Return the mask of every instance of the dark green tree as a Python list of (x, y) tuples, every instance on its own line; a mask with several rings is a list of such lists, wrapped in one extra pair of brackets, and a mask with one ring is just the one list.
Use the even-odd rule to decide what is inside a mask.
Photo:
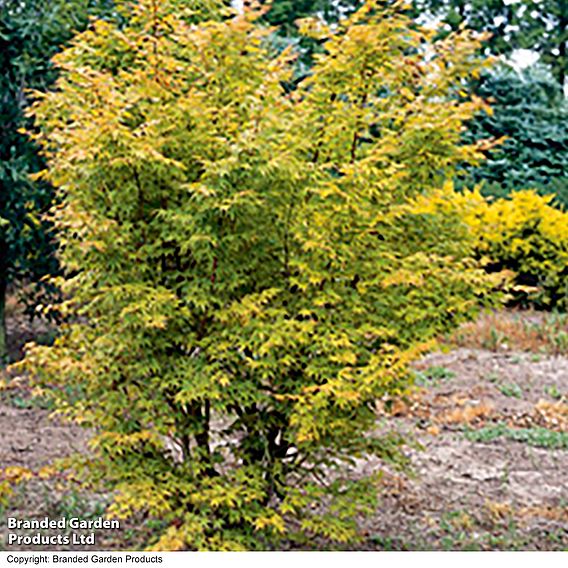
[(539, 53), (541, 62), (551, 66), (556, 79), (560, 84), (564, 85), (568, 68), (567, 46), (568, 40), (568, 2), (564, 0), (521, 0), (514, 2), (507, 0), (414, 0), (414, 5), (418, 15), (442, 19), (447, 31), (456, 30), (462, 25), (481, 32), (489, 32), (492, 36), (485, 42), (491, 53), (498, 55), (508, 55), (516, 49), (530, 49)]
[(319, 15), (327, 22), (335, 22), (341, 17), (352, 12), (364, 2), (361, 0), (340, 0), (336, 1), (326, 0), (273, 0), (269, 11), (266, 17), (266, 21), (273, 25), (278, 26), (280, 35), (296, 35), (298, 31), (296, 21), (299, 19)]
[(49, 227), (42, 215), (51, 204), (52, 194), (50, 186), (43, 182), (31, 182), (29, 175), (42, 170), (44, 165), (36, 147), (20, 129), (32, 127), (25, 114), (29, 89), (46, 90), (56, 78), (56, 73), (50, 62), (51, 57), (73, 36), (74, 32), (85, 28), (89, 15), (110, 10), (111, 2), (103, 0), (0, 0), (0, 121), (0, 361), (6, 358), (5, 299), (7, 286), (16, 281), (37, 282), (41, 277), (57, 269), (53, 254), (54, 246)]
[(493, 112), (480, 114), (470, 124), (465, 137), (467, 141), (504, 138), (503, 142), (488, 152), (487, 159), (478, 166), (468, 171), (469, 179), (465, 182), (471, 186), (471, 180), (483, 184), (483, 193), (502, 196), (519, 189), (534, 188), (542, 194), (556, 193), (558, 203), (568, 206), (568, 106), (559, 85), (546, 70), (537, 65), (518, 72), (511, 68), (501, 67), (484, 76), (476, 89), (478, 94), (490, 102)]
[[(441, 36), (462, 26), (491, 34), (485, 44), (491, 54), (508, 56), (516, 49), (529, 49), (539, 53), (541, 63), (551, 66), (556, 79), (562, 86), (565, 82), (568, 66), (567, 48), (568, 38), (568, 2), (564, 0), (521, 0), (514, 2), (507, 0), (412, 0), (413, 11), (415, 19), (428, 20), (436, 19), (442, 22)], [(316, 15), (328, 22), (335, 22), (343, 16), (352, 12), (363, 4), (365, 0), (272, 0), (270, 9), (264, 20), (279, 27), (279, 37), (289, 39), (298, 39), (296, 20)], [(314, 46), (303, 39), (304, 52), (312, 53)]]

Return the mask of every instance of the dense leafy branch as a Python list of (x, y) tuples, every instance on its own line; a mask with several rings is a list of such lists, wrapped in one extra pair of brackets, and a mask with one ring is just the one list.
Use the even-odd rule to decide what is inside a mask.
[[(258, 549), (285, 536), (292, 518), (302, 533), (345, 542), (357, 536), (354, 516), (375, 506), (373, 479), (350, 481), (347, 470), (354, 457), (369, 453), (400, 463), (400, 439), (372, 437), (377, 398), (403, 392), (409, 383), (407, 365), (441, 333), (472, 316), (487, 282), (472, 256), (472, 243), (447, 182), (461, 164), (480, 159), (479, 146), (461, 144), (462, 125), (485, 105), (459, 94), (467, 80), (479, 74), (478, 41), (465, 31), (438, 41), (395, 9), (373, 1), (331, 29), (316, 21), (304, 22), (301, 30), (321, 43), (312, 71), (291, 93), (286, 87), (296, 71), (290, 49), (274, 55), (256, 10), (227, 18), (223, 4), (202, 3), (202, 22), (186, 1), (140, 0), (122, 26), (99, 20), (55, 60), (61, 71), (55, 91), (39, 96), (32, 113), (43, 130), (35, 137), (49, 155), (48, 179), (57, 189), (61, 205), (53, 212), (62, 248), (64, 302), (60, 309), (70, 320), (53, 346), (30, 348), (24, 363), (62, 413), (97, 430), (87, 471), (117, 495), (110, 512), (124, 517), (140, 510), (165, 520), (167, 527), (153, 546), (162, 549)], [(71, 385), (81, 385), (81, 397), (71, 396)]]

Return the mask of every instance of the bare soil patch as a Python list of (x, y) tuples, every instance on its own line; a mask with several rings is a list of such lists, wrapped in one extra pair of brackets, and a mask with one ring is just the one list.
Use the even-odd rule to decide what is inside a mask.
[[(431, 354), (416, 365), (423, 372), (428, 369), (434, 377), (428, 384), (397, 407), (392, 406), (390, 419), (400, 431), (412, 433), (424, 449), (410, 451), (413, 475), (386, 474), (384, 480), (382, 505), (376, 516), (365, 524), (367, 536), (366, 549), (373, 542), (375, 549), (503, 549), (562, 550), (568, 547), (568, 423), (562, 420), (568, 404), (568, 358), (563, 356), (534, 356), (529, 353), (499, 353), (461, 348), (449, 353)], [(361, 466), (364, 472), (381, 465), (368, 462)]]

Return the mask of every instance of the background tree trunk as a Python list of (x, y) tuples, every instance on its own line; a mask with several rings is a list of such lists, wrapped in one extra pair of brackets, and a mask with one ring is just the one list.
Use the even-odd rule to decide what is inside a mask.
[(5, 310), (5, 287), (2, 283), (0, 286), (0, 366), (2, 366), (6, 363), (7, 359), (7, 340), (6, 333)]
[(0, 238), (0, 366), (4, 365), (7, 360), (7, 337), (6, 330), (5, 311), (6, 299), (7, 279), (6, 260), (5, 256), (6, 244), (2, 238)]

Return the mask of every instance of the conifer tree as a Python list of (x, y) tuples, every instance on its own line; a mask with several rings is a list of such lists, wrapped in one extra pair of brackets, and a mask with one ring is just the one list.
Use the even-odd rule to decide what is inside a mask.
[(537, 189), (542, 195), (555, 194), (555, 203), (563, 207), (568, 206), (568, 103), (559, 85), (550, 74), (540, 66), (533, 66), (519, 72), (506, 67), (497, 68), (483, 75), (476, 89), (478, 95), (491, 102), (491, 113), (481, 112), (468, 125), (465, 140), (500, 140), (487, 154), (487, 159), (476, 167), (468, 169), (461, 182), (467, 185), (482, 184), (483, 194), (501, 197), (525, 188)]

